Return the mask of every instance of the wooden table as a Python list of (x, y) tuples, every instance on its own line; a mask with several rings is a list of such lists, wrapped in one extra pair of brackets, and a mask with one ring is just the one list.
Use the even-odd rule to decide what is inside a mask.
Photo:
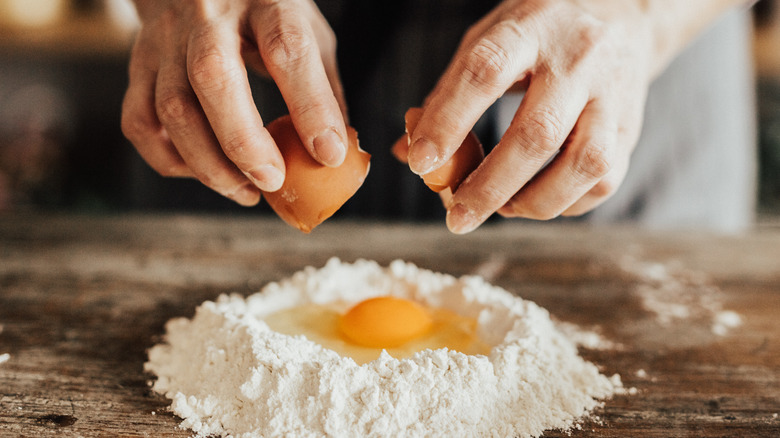
[[(11, 356), (0, 368), (0, 437), (55, 436), (59, 437), (126, 436), (185, 437), (191, 434), (177, 428), (178, 418), (165, 410), (168, 400), (150, 391), (143, 367), (147, 349), (160, 340), (164, 323), (172, 317), (193, 315), (194, 307), (227, 291), (248, 294), (307, 265), (322, 266), (329, 257), (374, 259), (385, 265), (397, 257), (434, 270), (455, 274), (481, 274), (496, 284), (547, 307), (555, 318), (597, 331), (616, 346), (606, 349), (582, 349), (580, 354), (601, 366), (606, 374), (619, 373), (632, 394), (618, 395), (604, 405), (573, 437), (780, 436), (780, 228), (763, 228), (742, 237), (723, 237), (694, 232), (672, 233), (537, 225), (513, 222), (485, 227), (467, 236), (451, 236), (440, 223), (420, 226), (330, 221), (306, 236), (275, 220), (245, 217), (129, 216), (104, 217), (74, 216), (0, 216), (0, 352)], [(741, 315), (742, 325), (718, 336), (712, 328), (713, 314), (730, 309)], [(659, 309), (651, 305), (669, 305), (652, 293), (670, 295), (694, 300), (688, 316), (671, 317), (680, 308)], [(567, 436), (553, 430), (545, 436)]]

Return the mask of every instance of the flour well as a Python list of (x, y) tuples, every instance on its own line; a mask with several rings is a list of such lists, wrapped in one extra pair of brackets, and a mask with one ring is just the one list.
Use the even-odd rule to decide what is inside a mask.
[[(397, 261), (385, 268), (364, 259), (350, 265), (333, 258), (321, 269), (308, 268), (280, 282), (268, 284), (260, 293), (244, 298), (235, 294), (201, 304), (192, 319), (180, 318), (168, 321), (165, 343), (152, 347), (145, 368), (157, 376), (153, 389), (172, 400), (172, 410), (183, 419), (182, 425), (202, 437), (210, 435), (241, 437), (294, 436), (355, 436), (378, 437), (411, 436), (469, 436), (534, 437), (549, 429), (569, 429), (606, 398), (621, 390), (620, 378), (601, 375), (596, 366), (580, 358), (574, 343), (556, 328), (547, 311), (475, 276), (456, 278)], [(394, 295), (477, 319), (480, 339), (493, 346), (489, 355), (467, 355), (446, 349), (426, 350), (400, 361), (384, 353), (378, 359), (363, 365), (302, 337), (287, 336), (270, 330), (263, 318), (280, 310), (301, 305), (345, 301), (355, 302), (381, 295)]]

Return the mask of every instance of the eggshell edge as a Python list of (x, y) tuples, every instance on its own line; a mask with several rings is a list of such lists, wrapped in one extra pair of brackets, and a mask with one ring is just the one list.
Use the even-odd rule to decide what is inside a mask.
[[(287, 170), (287, 176), (284, 183), (280, 189), (274, 192), (263, 192), (266, 201), (278, 216), (287, 223), (305, 233), (309, 233), (317, 226), (333, 215), (337, 211), (354, 195), (364, 182), (370, 170), (370, 155), (359, 146), (357, 131), (353, 128), (348, 126), (347, 131), (349, 143), (346, 157), (341, 166), (334, 168), (321, 165), (312, 158), (299, 138), (289, 115), (286, 115), (274, 120), (266, 127), (276, 142), (283, 156)], [(315, 211), (301, 211), (302, 207), (298, 201), (300, 196), (310, 197), (308, 193), (302, 194), (291, 188), (289, 176), (295, 172), (291, 166), (299, 166), (299, 170), (309, 168), (304, 173), (319, 174), (311, 177), (320, 179), (323, 175), (332, 178), (337, 178), (348, 183), (347, 196), (333, 204), (321, 206)], [(344, 179), (352, 167), (363, 170), (357, 176), (352, 175), (350, 179)], [(278, 144), (286, 137), (294, 134), (294, 144)], [(291, 146), (299, 150), (290, 151)], [(288, 157), (298, 157), (293, 160)]]

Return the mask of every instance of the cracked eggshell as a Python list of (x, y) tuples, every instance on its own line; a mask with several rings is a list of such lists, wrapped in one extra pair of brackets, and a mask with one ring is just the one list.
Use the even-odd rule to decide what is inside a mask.
[[(473, 171), (478, 167), (485, 157), (483, 147), (473, 131), (469, 131), (462, 143), (449, 160), (437, 169), (422, 176), (424, 183), (434, 192), (439, 193), (448, 188), (453, 194), (462, 181)], [(408, 150), (411, 134), (416, 127), (422, 114), (422, 108), (410, 108), (405, 115), (406, 129), (406, 154)], [(402, 154), (403, 146), (401, 138), (393, 147), (393, 151), (396, 156)]]
[(285, 161), (286, 175), (282, 187), (274, 192), (263, 192), (265, 199), (278, 216), (290, 225), (307, 233), (335, 213), (347, 200), (353, 196), (365, 180), (369, 170), (370, 154), (359, 148), (356, 130), (347, 126), (348, 142), (347, 154), (341, 166), (335, 168), (324, 166), (313, 159), (302, 143), (289, 116), (284, 116), (273, 121), (266, 127), (276, 143)]

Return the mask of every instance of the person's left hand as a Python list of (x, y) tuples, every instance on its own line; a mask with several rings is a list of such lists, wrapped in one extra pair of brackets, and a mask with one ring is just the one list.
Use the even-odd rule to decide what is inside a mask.
[(460, 186), (448, 203), (447, 225), (455, 233), (466, 233), (476, 228), (496, 211), (505, 216), (548, 219), (563, 215), (580, 215), (596, 207), (614, 192), (626, 175), (630, 155), (638, 139), (647, 90), (656, 66), (651, 64), (654, 43), (650, 22), (636, 2), (629, 0), (506, 0), (467, 32), (450, 65), (425, 103), (423, 115), (411, 136), (408, 160), (412, 171), (422, 175), (440, 166), (451, 156), (480, 116), (507, 90), (520, 87), (527, 89), (525, 96), (507, 132), (481, 165)]

